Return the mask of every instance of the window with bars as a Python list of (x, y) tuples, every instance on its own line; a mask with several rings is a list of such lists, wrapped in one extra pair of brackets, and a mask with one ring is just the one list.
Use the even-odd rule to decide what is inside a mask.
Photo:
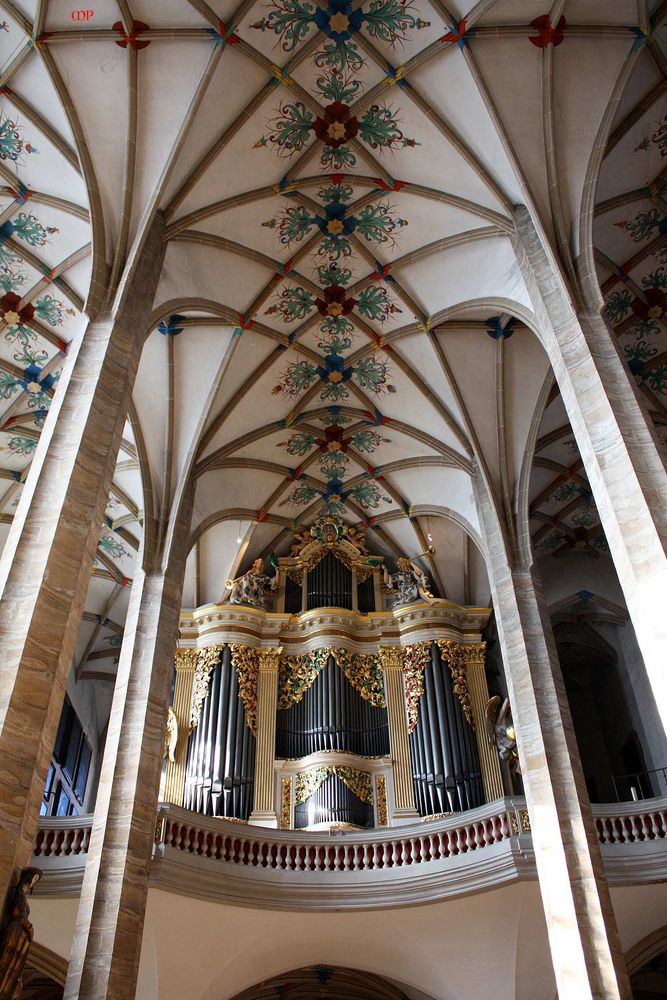
[(82, 808), (85, 797), (92, 755), (92, 751), (83, 731), (81, 724), (69, 698), (66, 695), (56, 737), (55, 746), (44, 789), (40, 814), (46, 816), (67, 816), (78, 815)]

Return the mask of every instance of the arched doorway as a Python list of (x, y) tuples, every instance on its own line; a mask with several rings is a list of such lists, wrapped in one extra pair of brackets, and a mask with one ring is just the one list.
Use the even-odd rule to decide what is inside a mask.
[(334, 966), (315, 965), (289, 972), (261, 982), (237, 995), (233, 1000), (272, 1000), (284, 996), (290, 1000), (343, 1000), (427, 1000), (434, 1000), (420, 991), (403, 987), (377, 974)]

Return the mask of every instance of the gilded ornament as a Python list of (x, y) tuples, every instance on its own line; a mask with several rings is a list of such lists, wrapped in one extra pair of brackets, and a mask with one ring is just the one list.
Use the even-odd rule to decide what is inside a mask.
[(320, 672), (326, 665), (330, 651), (329, 647), (303, 654), (281, 656), (280, 660), (278, 682), (278, 695), (277, 706), (279, 710), (289, 708), (300, 701), (311, 686)]
[(236, 669), (239, 692), (239, 696), (244, 704), (246, 722), (252, 733), (256, 735), (257, 701), (257, 687), (259, 668), (258, 649), (238, 644), (230, 644), (232, 663)]
[(384, 775), (376, 775), (375, 780), (376, 807), (377, 823), (380, 827), (388, 825), (387, 792), (386, 789), (386, 779)]
[(444, 658), (448, 663), (452, 678), (454, 692), (457, 696), (462, 707), (466, 720), (473, 730), (475, 729), (466, 671), (467, 663), (479, 661), (479, 649), (473, 646), (468, 647), (450, 640), (436, 640), (436, 641)]
[(405, 647), (403, 653), (403, 670), (405, 681), (406, 700), (408, 721), (408, 733), (412, 732), (417, 724), (419, 713), (419, 701), (424, 691), (424, 672), (431, 659), (431, 642), (424, 641)]
[(369, 773), (352, 767), (339, 765), (322, 765), (315, 768), (298, 772), (295, 778), (295, 804), (299, 805), (308, 800), (330, 775), (335, 774), (362, 801), (369, 804), (373, 803), (373, 789), (372, 778)]
[(210, 675), (222, 652), (225, 644), (214, 644), (198, 651), (196, 667), (194, 673), (189, 728), (192, 733), (199, 723), (203, 703), (208, 693), (209, 687)]
[(292, 803), (292, 781), (291, 777), (283, 777), (281, 781), (281, 829), (291, 829)]
[(330, 650), (338, 665), (343, 671), (349, 683), (367, 701), (374, 707), (386, 708), (386, 702), (381, 660), (379, 654), (365, 654), (355, 653), (340, 647), (335, 647)]

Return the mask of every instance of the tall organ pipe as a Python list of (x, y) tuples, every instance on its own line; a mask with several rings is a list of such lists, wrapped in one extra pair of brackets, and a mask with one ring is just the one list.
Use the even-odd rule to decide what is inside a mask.
[(479, 760), (475, 739), (454, 689), (450, 668), (443, 660), (437, 645), (433, 643), (430, 662), (424, 670), (424, 691), (420, 699), (418, 723), (410, 737), (413, 778), (419, 811), (423, 815), (435, 812), (468, 810), (484, 803)]
[(255, 737), (247, 727), (243, 702), (239, 699), (236, 671), (232, 663), (230, 647), (223, 648), (221, 659), (211, 672), (208, 693), (202, 704), (199, 724), (189, 738), (184, 799), (185, 807), (207, 815), (216, 815), (247, 819), (252, 806), (255, 754)]
[(330, 656), (326, 665), (301, 700), (289, 708), (277, 712), (276, 737), (276, 757), (281, 758), (299, 758), (321, 750), (339, 750), (366, 756), (383, 756), (389, 754), (388, 723), (386, 709), (373, 707), (349, 683), (334, 658)]

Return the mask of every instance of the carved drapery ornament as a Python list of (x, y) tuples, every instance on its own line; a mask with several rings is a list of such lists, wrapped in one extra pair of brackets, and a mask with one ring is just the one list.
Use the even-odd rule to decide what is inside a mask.
[(305, 654), (282, 656), (280, 661), (278, 695), (278, 709), (287, 709), (300, 701), (327, 664), (329, 655), (333, 657), (351, 685), (360, 695), (374, 707), (386, 707), (381, 661), (379, 654), (363, 654), (350, 651), (341, 647), (325, 647)]
[(240, 644), (230, 644), (232, 663), (236, 670), (239, 692), (239, 696), (244, 704), (246, 722), (252, 733), (256, 736), (257, 728), (257, 691), (259, 667), (259, 658), (257, 649)]
[(301, 804), (311, 797), (330, 775), (335, 774), (362, 801), (369, 804), (373, 804), (373, 789), (372, 778), (369, 773), (352, 767), (339, 765), (323, 765), (315, 768), (298, 772), (295, 779), (295, 804)]
[(277, 709), (287, 709), (299, 702), (314, 682), (317, 676), (326, 665), (331, 650), (327, 647), (304, 654), (281, 656), (279, 670)]
[(467, 668), (470, 663), (477, 662), (484, 657), (485, 643), (467, 645), (453, 642), (452, 640), (435, 640), (448, 664), (452, 677), (453, 689), (461, 704), (466, 720), (474, 731), (475, 726), (467, 678)]
[(431, 658), (431, 642), (424, 641), (404, 647), (403, 669), (405, 680), (406, 702), (408, 721), (408, 732), (412, 733), (417, 723), (419, 714), (419, 702), (424, 690), (424, 671)]
[(192, 650), (178, 650), (177, 655), (185, 653), (196, 653), (197, 658), (193, 683), (189, 730), (191, 734), (199, 723), (203, 703), (209, 691), (210, 675), (222, 652), (225, 644), (215, 644), (196, 651)]
[(379, 654), (363, 654), (352, 652), (341, 647), (336, 647), (330, 650), (338, 665), (343, 671), (349, 683), (360, 695), (374, 707), (386, 708), (386, 702), (381, 662)]
[[(452, 678), (454, 692), (458, 698), (467, 722), (474, 731), (475, 726), (467, 678), (467, 669), (470, 664), (484, 661), (485, 643), (463, 644), (450, 640), (436, 639), (443, 659), (448, 665)], [(408, 727), (410, 733), (415, 729), (419, 715), (419, 702), (424, 690), (424, 672), (431, 660), (431, 642), (426, 641), (403, 647), (403, 669), (405, 679)]]

